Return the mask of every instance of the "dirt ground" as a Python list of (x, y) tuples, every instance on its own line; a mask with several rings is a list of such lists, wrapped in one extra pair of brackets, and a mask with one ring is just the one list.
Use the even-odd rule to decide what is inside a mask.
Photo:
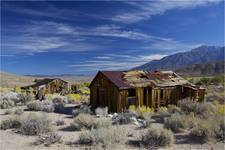
[[(73, 120), (70, 115), (52, 113), (38, 112), (25, 111), (22, 115), (23, 116), (29, 115), (31, 113), (38, 114), (42, 114), (47, 117), (52, 121), (53, 130), (57, 133), (62, 136), (62, 143), (56, 144), (51, 145), (50, 147), (46, 147), (43, 145), (34, 146), (33, 144), (39, 136), (30, 136), (22, 135), (18, 133), (14, 130), (0, 130), (0, 150), (70, 150), (87, 149), (82, 146), (67, 144), (71, 142), (75, 142), (78, 138), (81, 131), (69, 131), (67, 128)], [(195, 143), (195, 141), (189, 138), (187, 133), (180, 133), (175, 135), (176, 139), (175, 144), (171, 147), (161, 148), (159, 149), (178, 150), (191, 150), (189, 149), (198, 150), (225, 150), (224, 143), (220, 143), (204, 144), (203, 145)], [(137, 140), (140, 136), (140, 135), (146, 131), (146, 129), (141, 129), (135, 125), (123, 125), (128, 131), (127, 143)], [(131, 144), (124, 145), (118, 145), (116, 149), (122, 150), (129, 149), (140, 149), (140, 148)], [(13, 114), (5, 115), (5, 110), (0, 109), (0, 122), (16, 115)], [(61, 126), (56, 126), (54, 123), (58, 120), (64, 120), (65, 125)], [(153, 126), (162, 126), (162, 124), (158, 123), (152, 123)], [(18, 109), (19, 107), (10, 109), (13, 110)]]

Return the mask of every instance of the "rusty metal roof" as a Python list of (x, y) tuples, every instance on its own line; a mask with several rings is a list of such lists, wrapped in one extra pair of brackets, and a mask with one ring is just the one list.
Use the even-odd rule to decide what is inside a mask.
[(171, 71), (156, 71), (152, 72), (148, 71), (99, 71), (103, 74), (120, 89), (125, 89), (135, 87), (143, 87), (150, 86), (165, 87), (170, 86), (183, 85), (193, 87), (195, 87), (196, 86), (192, 84), (175, 73)]
[(128, 84), (124, 82), (123, 78), (124, 72), (122, 71), (101, 71), (101, 73), (102, 73), (112, 82), (118, 87), (121, 88), (130, 88), (132, 87)]

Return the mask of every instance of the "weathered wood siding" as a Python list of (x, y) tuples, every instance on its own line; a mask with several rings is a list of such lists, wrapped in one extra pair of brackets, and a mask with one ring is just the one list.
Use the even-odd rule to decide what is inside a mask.
[(90, 103), (93, 109), (97, 108), (98, 107), (103, 107), (107, 106), (110, 112), (117, 112), (121, 111), (122, 107), (122, 100), (124, 100), (123, 93), (120, 93), (117, 87), (103, 75), (104, 74), (99, 73), (94, 80), (90, 88), (91, 95), (90, 96)]

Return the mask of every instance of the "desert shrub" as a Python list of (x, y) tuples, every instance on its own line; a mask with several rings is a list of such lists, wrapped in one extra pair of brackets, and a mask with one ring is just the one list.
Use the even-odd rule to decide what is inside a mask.
[(1, 109), (5, 109), (9, 108), (14, 107), (16, 103), (18, 103), (19, 100), (18, 95), (18, 94), (13, 92), (10, 92), (6, 93), (1, 93), (0, 100), (0, 107)]
[(90, 82), (83, 82), (83, 86), (88, 88), (90, 86)]
[(83, 113), (90, 114), (91, 114), (91, 110), (89, 106), (85, 105), (81, 105), (80, 107), (73, 110), (72, 112), (72, 116), (75, 117), (79, 114), (81, 113), (85, 114)]
[(225, 104), (222, 105), (220, 104), (216, 101), (212, 104), (215, 106), (216, 110), (216, 114), (223, 115), (225, 115)]
[(1, 122), (0, 128), (3, 130), (14, 128), (19, 128), (21, 124), (20, 120), (17, 118), (12, 118), (5, 120)]
[(94, 118), (93, 116), (86, 114), (79, 114), (76, 118), (75, 116), (73, 123), (72, 122), (70, 126), (72, 130), (73, 129), (76, 130), (87, 129), (91, 129), (95, 128), (94, 129), (102, 127), (108, 127), (112, 125), (112, 122), (109, 120), (105, 118)]
[(14, 113), (13, 112), (13, 111), (9, 109), (7, 110), (6, 110), (4, 114), (7, 115)]
[(134, 105), (130, 105), (128, 110), (130, 111), (128, 112), (135, 113), (136, 109), (136, 106)]
[(157, 111), (157, 112), (162, 118), (167, 117), (170, 115), (168, 111), (167, 107), (159, 107)]
[(65, 121), (61, 120), (57, 120), (56, 123), (57, 126), (60, 126), (65, 125)]
[(162, 128), (149, 128), (147, 132), (143, 135), (141, 136), (140, 143), (142, 145), (145, 147), (152, 149), (153, 147), (153, 149), (159, 147), (171, 146), (174, 142), (174, 137), (173, 133), (169, 130)]
[(5, 99), (3, 99), (0, 101), (0, 105), (1, 109), (7, 109), (15, 106), (15, 105), (14, 101)]
[(108, 107), (102, 108), (99, 107), (95, 109), (95, 114), (99, 116), (107, 116), (108, 114)]
[(143, 106), (139, 106), (136, 110), (136, 113), (138, 117), (143, 118), (144, 118), (144, 119), (149, 117), (153, 112), (154, 114), (154, 109), (152, 109), (148, 107)]
[(132, 113), (119, 113), (118, 115), (113, 117), (112, 120), (113, 120), (113, 124), (121, 124), (119, 125), (124, 124), (128, 124), (132, 122), (133, 121), (132, 118), (135, 117), (136, 117), (136, 115)]
[(79, 89), (82, 94), (89, 95), (90, 93), (90, 89), (87, 87), (83, 87)]
[(17, 93), (21, 93), (22, 90), (21, 89), (19, 86), (17, 86), (14, 88), (14, 92)]
[(170, 116), (172, 117), (165, 118), (164, 123), (164, 127), (170, 129), (175, 132), (179, 132), (181, 129), (185, 129), (188, 128), (188, 121), (186, 116), (184, 115), (177, 114), (173, 114), (173, 115)]
[(32, 93), (21, 93), (18, 95), (20, 103), (26, 104), (27, 103), (31, 101), (34, 101), (35, 99), (35, 95)]
[(203, 121), (204, 120), (200, 120), (194, 128), (193, 127), (190, 134), (192, 138), (193, 137), (194, 137), (199, 140), (204, 143), (207, 142), (214, 141), (216, 136), (215, 131), (216, 133), (219, 129), (219, 127), (216, 122), (207, 120)]
[(149, 108), (149, 107), (144, 106), (140, 106), (136, 107), (135, 105), (130, 105), (128, 110), (131, 114), (132, 113), (137, 115), (135, 116), (145, 119), (150, 117), (153, 112), (154, 114), (154, 109)]
[(27, 105), (27, 108), (32, 111), (40, 111), (49, 112), (53, 112), (55, 108), (52, 102), (46, 101), (31, 101), (33, 102), (29, 102)]
[(79, 137), (78, 143), (81, 144), (97, 146), (103, 147), (101, 148), (105, 149), (114, 148), (119, 144), (124, 144), (126, 140), (126, 131), (124, 128), (118, 127), (111, 127), (109, 128), (101, 128), (92, 130), (89, 132), (83, 132)]
[(213, 104), (209, 103), (202, 102), (204, 103), (196, 102), (191, 100), (185, 99), (186, 100), (182, 100), (178, 102), (178, 106), (182, 109), (181, 110), (187, 114), (191, 113), (192, 112), (201, 117), (206, 118), (215, 114), (216, 110), (216, 108)]
[(21, 123), (20, 132), (21, 134), (28, 135), (38, 135), (47, 133), (51, 131), (51, 127), (50, 125), (51, 121), (43, 115), (43, 116), (30, 115), (27, 117), (22, 119)]
[(14, 113), (17, 115), (20, 115), (24, 113), (24, 110), (22, 109), (16, 109)]
[(177, 105), (168, 105), (168, 112), (171, 113), (181, 113), (181, 108), (176, 106)]
[(37, 141), (34, 142), (34, 145), (38, 145), (43, 144), (46, 146), (49, 146), (55, 143), (61, 143), (62, 141), (62, 136), (56, 133), (52, 132), (50, 133), (46, 134), (48, 135), (43, 135), (38, 137)]
[(218, 76), (210, 77), (206, 77), (200, 78), (199, 83), (206, 85), (212, 84), (216, 85), (225, 83), (224, 82), (224, 75), (220, 75)]
[(68, 101), (66, 97), (60, 96), (55, 96), (52, 101), (54, 105), (55, 111), (55, 112), (59, 113), (63, 113), (65, 110), (65, 105)]
[(217, 123), (218, 127), (216, 128), (217, 130), (214, 129), (216, 137), (218, 140), (225, 141), (225, 117), (222, 115), (217, 115), (213, 120)]

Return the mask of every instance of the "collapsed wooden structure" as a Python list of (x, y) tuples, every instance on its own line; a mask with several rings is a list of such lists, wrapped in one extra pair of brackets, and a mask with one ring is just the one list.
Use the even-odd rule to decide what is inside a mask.
[(44, 95), (46, 94), (61, 93), (67, 89), (68, 89), (68, 82), (65, 81), (61, 79), (57, 78), (47, 78), (43, 79), (39, 79), (35, 81), (37, 83), (28, 86), (22, 87), (21, 88), (21, 89), (28, 90), (31, 88), (33, 89), (35, 94), (36, 94), (37, 99), (43, 99)]
[(193, 100), (200, 101), (204, 100), (205, 89), (191, 83), (181, 77), (175, 73), (171, 71), (157, 71), (153, 72), (143, 71), (99, 71), (93, 80), (90, 85), (90, 103), (92, 108), (103, 107), (107, 106), (111, 112), (122, 112), (129, 108), (130, 105), (142, 106), (144, 105), (148, 107), (157, 109), (159, 107), (163, 106), (167, 106), (170, 104), (177, 104), (178, 100), (190, 97)]

